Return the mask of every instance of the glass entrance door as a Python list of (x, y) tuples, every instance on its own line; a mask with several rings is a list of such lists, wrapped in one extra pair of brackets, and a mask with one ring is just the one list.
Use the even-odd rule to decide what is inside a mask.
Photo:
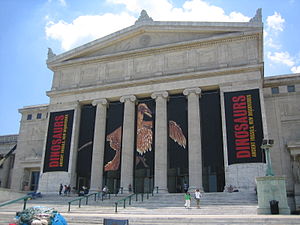
[(39, 177), (40, 171), (32, 171), (31, 174), (30, 189), (32, 191), (36, 191), (38, 189)]

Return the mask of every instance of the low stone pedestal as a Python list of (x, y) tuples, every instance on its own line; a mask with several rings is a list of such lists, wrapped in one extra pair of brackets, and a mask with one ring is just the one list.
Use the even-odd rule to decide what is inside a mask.
[(278, 207), (279, 205), (279, 214), (290, 214), (290, 209), (287, 202), (287, 196), (286, 189), (285, 178), (280, 176), (267, 176), (263, 177), (256, 177), (257, 189), (258, 205), (257, 214), (271, 214), (270, 206), (270, 202), (271, 200), (275, 200), (279, 202)]

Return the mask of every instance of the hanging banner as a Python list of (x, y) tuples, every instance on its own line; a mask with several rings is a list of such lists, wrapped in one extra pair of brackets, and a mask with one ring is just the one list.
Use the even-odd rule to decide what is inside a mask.
[(45, 153), (44, 164), (43, 172), (68, 171), (69, 160), (72, 131), (73, 120), (74, 110), (67, 110), (69, 111), (53, 112), (50, 113), (49, 123), (47, 136), (47, 140)]
[(93, 148), (94, 131), (95, 121), (96, 107), (91, 105), (83, 105), (81, 109), (80, 124), (78, 143), (78, 147), (77, 164), (76, 168), (77, 176), (80, 177), (84, 177), (88, 179), (91, 175), (92, 156)]
[(143, 99), (138, 101), (136, 108), (136, 134), (135, 157), (135, 169), (142, 169), (146, 168), (150, 170), (150, 175), (153, 175), (154, 171), (154, 137), (155, 105), (155, 101), (152, 99)]
[(258, 88), (253, 90), (249, 90), (234, 92), (230, 92), (224, 93), (225, 109), (226, 123), (227, 137), (228, 157), (228, 161), (229, 165), (239, 163), (252, 163), (263, 162), (263, 157), (262, 152), (260, 147), (263, 139), (262, 120), (260, 102), (259, 92)]
[(182, 171), (188, 171), (188, 155), (187, 134), (188, 130), (187, 111), (187, 101), (186, 96), (182, 95), (173, 95), (169, 97), (167, 108), (168, 126), (168, 156), (169, 168), (176, 168)]
[(106, 131), (106, 141), (104, 155), (104, 172), (106, 177), (108, 171), (120, 171), (121, 167), (121, 162), (122, 140), (122, 132), (123, 118), (123, 114), (124, 108), (123, 103), (117, 102), (111, 102), (107, 110)]

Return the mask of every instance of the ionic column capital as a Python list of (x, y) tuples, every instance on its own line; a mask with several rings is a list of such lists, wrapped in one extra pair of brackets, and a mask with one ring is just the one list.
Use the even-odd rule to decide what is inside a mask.
[(196, 87), (192, 88), (188, 88), (183, 91), (183, 94), (187, 96), (193, 93), (197, 95), (201, 95), (201, 89), (199, 87)]
[(100, 104), (104, 106), (106, 106), (108, 102), (106, 99), (95, 99), (97, 100), (93, 100), (92, 103), (93, 106), (98, 106), (96, 105)]
[(123, 96), (120, 98), (120, 102), (125, 103), (123, 102), (129, 101), (133, 102), (136, 101), (136, 96), (132, 95), (125, 95), (127, 96)]
[(169, 96), (168, 92), (166, 91), (158, 91), (160, 92), (156, 92), (152, 93), (151, 98), (156, 99), (159, 97), (161, 97), (165, 99)]

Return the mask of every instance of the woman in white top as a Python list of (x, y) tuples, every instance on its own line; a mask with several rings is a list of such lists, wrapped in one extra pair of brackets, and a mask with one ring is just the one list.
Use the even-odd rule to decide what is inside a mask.
[(197, 206), (197, 208), (200, 208), (200, 199), (202, 196), (202, 195), (199, 190), (200, 189), (196, 189), (195, 193), (195, 197)]

